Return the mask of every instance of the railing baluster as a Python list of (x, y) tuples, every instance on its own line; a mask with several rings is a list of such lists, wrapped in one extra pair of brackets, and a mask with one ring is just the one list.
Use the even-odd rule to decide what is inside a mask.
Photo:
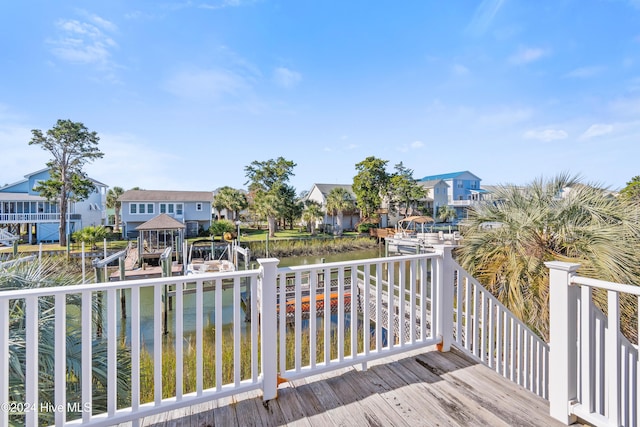
[(136, 412), (139, 408), (140, 402), (140, 323), (140, 288), (136, 286), (131, 288), (131, 307), (130, 311), (131, 325), (131, 395), (132, 412)]
[(317, 324), (316, 320), (317, 316), (317, 299), (316, 299), (318, 283), (318, 274), (317, 270), (312, 270), (309, 280), (309, 290), (310, 294), (309, 303), (309, 336), (310, 352), (309, 350), (310, 364), (311, 368), (315, 368), (317, 361)]
[(581, 346), (579, 347), (581, 372), (580, 374), (581, 384), (581, 394), (582, 404), (586, 406), (589, 411), (593, 411), (594, 407), (593, 402), (593, 390), (592, 385), (593, 365), (594, 349), (591, 336), (592, 330), (592, 316), (591, 312), (592, 294), (591, 287), (582, 285), (580, 299), (580, 314), (581, 318), (580, 327), (580, 340)]
[(25, 386), (26, 400), (26, 407), (25, 422), (28, 427), (38, 427), (38, 410), (39, 406), (38, 391), (38, 385), (39, 369), (38, 362), (39, 348), (38, 343), (39, 327), (39, 300), (37, 296), (29, 296), (25, 298), (26, 308), (26, 364), (25, 368), (26, 372)]
[(608, 324), (606, 335), (606, 352), (605, 362), (607, 367), (608, 387), (609, 398), (608, 399), (608, 410), (609, 420), (616, 426), (621, 425), (621, 415), (620, 410), (621, 406), (620, 395), (620, 341), (619, 337), (620, 331), (620, 323), (619, 294), (611, 290), (607, 292)]
[(215, 289), (215, 311), (214, 315), (215, 339), (215, 386), (217, 391), (221, 391), (223, 384), (223, 379), (222, 350), (223, 352), (222, 346), (224, 339), (224, 328), (222, 320), (222, 313), (223, 309), (222, 304), (222, 280), (216, 278), (213, 282)]
[[(66, 294), (55, 294), (55, 301), (55, 378), (54, 382), (55, 404), (57, 408), (67, 408), (66, 395), (66, 316)], [(55, 412), (55, 423), (60, 426), (66, 422), (66, 409)], [(9, 400), (0, 400), (0, 402), (6, 402)]]
[[(92, 349), (93, 327), (94, 322), (92, 317), (93, 309), (93, 293), (90, 291), (82, 291), (82, 298), (81, 308), (82, 316), (82, 330), (81, 334), (82, 338), (81, 362), (82, 370), (81, 378), (82, 384), (82, 404), (88, 404), (91, 408), (93, 403), (92, 394)], [(87, 410), (82, 413), (83, 423), (88, 423), (91, 418), (92, 412)]]
[(358, 345), (358, 337), (357, 333), (358, 329), (358, 296), (359, 292), (358, 283), (358, 274), (357, 276), (358, 267), (354, 265), (350, 267), (351, 286), (350, 289), (351, 295), (350, 299), (351, 303), (350, 328), (351, 334), (351, 349), (350, 356), (353, 360), (358, 352), (357, 343)]
[[(364, 267), (363, 304), (364, 304), (363, 311), (363, 320), (364, 324), (363, 328), (364, 342), (364, 352), (365, 356), (368, 356), (370, 352), (370, 314), (371, 316), (370, 309), (370, 274), (371, 264), (365, 264)], [(366, 361), (361, 368), (366, 369)]]
[(163, 311), (165, 302), (163, 299), (163, 289), (166, 285), (156, 284), (153, 289), (154, 289), (154, 356), (154, 404), (159, 405), (162, 399), (162, 345), (163, 323)]
[(331, 360), (331, 289), (331, 269), (328, 267), (324, 269), (324, 323), (324, 360), (325, 366), (329, 365)]
[(395, 263), (389, 263), (387, 266), (387, 343), (389, 348), (393, 347), (396, 341), (395, 318), (396, 320), (395, 309), (395, 296), (394, 273)]
[[(417, 281), (416, 270), (418, 261), (413, 259), (410, 263), (410, 269), (409, 280), (410, 284), (409, 293), (410, 302), (409, 305), (411, 310), (410, 315), (409, 328), (410, 326), (409, 335), (409, 340), (410, 344), (415, 344), (416, 340), (416, 327), (415, 327), (417, 319), (416, 313), (418, 309), (416, 301), (416, 279)], [(421, 317), (419, 321), (424, 322), (424, 317)]]
[[(9, 402), (9, 360), (10, 356), (9, 349), (9, 300), (5, 298), (0, 298), (0, 404)], [(9, 411), (0, 411), (0, 425), (4, 426), (8, 426), (9, 422)]]
[[(241, 307), (240, 286), (239, 277), (234, 277), (233, 282), (233, 338), (234, 360), (234, 365), (233, 369), (234, 373), (234, 383), (236, 387), (240, 384), (241, 378), (241, 366), (242, 368), (241, 359), (241, 318), (240, 313)], [(222, 288), (222, 283), (220, 285)]]
[(107, 367), (107, 412), (110, 416), (114, 415), (117, 409), (117, 349), (118, 345), (116, 320), (117, 316), (116, 291), (115, 287), (107, 290)]
[[(195, 284), (196, 290), (196, 297), (195, 301), (196, 307), (196, 316), (195, 320), (196, 326), (196, 392), (198, 396), (202, 395), (204, 387), (203, 382), (204, 363), (203, 358), (203, 335), (204, 297), (203, 292), (204, 282), (198, 279)], [(214, 307), (216, 316), (214, 320), (215, 334), (216, 339), (215, 344), (215, 353), (216, 363), (219, 357), (218, 345), (220, 334), (218, 319), (217, 315), (220, 310), (219, 301), (221, 302), (221, 293), (219, 299), (216, 286)], [(217, 364), (216, 366), (216, 388), (219, 388)]]
[[(418, 274), (420, 286), (420, 317), (421, 321), (420, 326), (420, 340), (424, 341), (428, 338), (427, 333), (427, 323), (432, 321), (427, 316), (427, 310), (428, 298), (427, 300), (428, 290), (430, 285), (428, 281), (427, 259), (420, 259), (418, 262)], [(429, 311), (430, 315), (432, 314), (430, 309)]]
[[(382, 295), (383, 285), (382, 266), (379, 262), (376, 265), (376, 275), (375, 279), (376, 285), (376, 323), (375, 328), (376, 350), (379, 353), (382, 349)], [(389, 262), (385, 263), (388, 270)]]
[[(338, 341), (338, 361), (342, 362), (344, 359), (344, 336), (345, 310), (344, 305), (345, 299), (344, 280), (345, 276), (344, 271), (344, 267), (338, 267), (338, 299), (337, 304), (338, 335), (337, 333)], [(332, 310), (332, 303), (330, 300), (330, 307)]]
[[(279, 316), (278, 329), (279, 333), (280, 353), (279, 371), (281, 374), (287, 370), (286, 358), (287, 352), (286, 340), (287, 316), (288, 316), (286, 302), (287, 295), (286, 290), (286, 277), (285, 273), (281, 273), (278, 277), (277, 281), (278, 285)], [(310, 280), (316, 280), (316, 277), (311, 277)], [(314, 366), (315, 364), (315, 355), (314, 358)], [(314, 271), (311, 275), (315, 275)]]
[[(297, 372), (301, 370), (302, 365), (301, 361), (302, 345), (301, 343), (302, 339), (302, 299), (301, 294), (302, 288), (300, 271), (297, 271), (294, 276), (294, 284), (295, 288), (294, 297), (294, 332), (295, 354), (295, 369)], [(316, 303), (316, 294), (309, 295), (309, 304), (315, 307)], [(327, 280), (325, 276), (324, 281), (325, 288)]]
[(183, 315), (184, 310), (183, 295), (183, 283), (175, 284), (175, 342), (176, 364), (176, 379), (175, 383), (176, 391), (176, 400), (182, 400), (183, 392), (183, 368), (184, 364), (183, 341), (183, 322), (184, 324)]
[(251, 305), (250, 309), (251, 317), (251, 362), (252, 382), (257, 384), (260, 373), (259, 362), (259, 312), (257, 294), (257, 278), (252, 276), (244, 279), (249, 281), (246, 291), (249, 292)]

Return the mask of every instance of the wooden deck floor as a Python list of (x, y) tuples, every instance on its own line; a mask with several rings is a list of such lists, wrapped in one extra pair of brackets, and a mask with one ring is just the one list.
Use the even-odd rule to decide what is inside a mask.
[(550, 417), (548, 402), (503, 378), (490, 369), (473, 361), (456, 350), (446, 353), (437, 352), (433, 347), (424, 350), (381, 360), (370, 364), (368, 370), (362, 371), (358, 366), (281, 385), (278, 398), (264, 405), (257, 393), (219, 400), (187, 408), (179, 412), (166, 413), (144, 419), (142, 424), (146, 426), (275, 426), (285, 425), (306, 426), (555, 426), (562, 425)]

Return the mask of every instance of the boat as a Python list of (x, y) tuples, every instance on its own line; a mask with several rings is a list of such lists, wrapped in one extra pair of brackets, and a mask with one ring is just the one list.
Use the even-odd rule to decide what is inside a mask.
[[(229, 272), (237, 270), (234, 263), (226, 259), (222, 259), (227, 249), (227, 245), (222, 246), (218, 246), (211, 240), (204, 239), (194, 241), (189, 248), (188, 259), (186, 274), (199, 274), (215, 272)], [(216, 249), (223, 249), (218, 259), (215, 258)]]
[[(309, 295), (301, 297), (301, 312), (306, 313), (310, 312), (311, 302), (311, 297)], [(316, 303), (316, 311), (320, 311), (324, 310), (324, 302), (325, 294), (317, 294), (315, 299)], [(295, 299), (286, 300), (286, 314), (294, 314), (296, 309), (296, 303)], [(330, 293), (330, 304), (332, 311), (337, 307), (339, 299), (338, 293)], [(350, 304), (351, 300), (351, 293), (344, 293), (344, 305)], [(277, 307), (277, 313), (280, 309), (280, 303)]]

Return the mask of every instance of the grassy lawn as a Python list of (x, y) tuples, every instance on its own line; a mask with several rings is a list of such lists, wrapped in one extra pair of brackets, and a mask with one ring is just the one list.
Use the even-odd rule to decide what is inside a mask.
[[(309, 232), (297, 229), (287, 230), (276, 231), (275, 236), (268, 239), (272, 240), (302, 240), (314, 238), (319, 239), (331, 239), (334, 237), (330, 234), (318, 233), (313, 237)], [(264, 228), (259, 230), (254, 228), (241, 229), (240, 243), (266, 241), (268, 230)], [(18, 252), (23, 254), (38, 253), (40, 245), (22, 244), (18, 246)], [(57, 251), (66, 252), (66, 247), (60, 245), (56, 243), (48, 243), (42, 245), (42, 251)], [(119, 250), (126, 248), (128, 242), (124, 240), (118, 241), (108, 241), (108, 248)], [(13, 253), (13, 247), (1, 247), (0, 253)], [(344, 237), (357, 237), (360, 235), (355, 232), (345, 232)], [(79, 245), (72, 245), (71, 252), (80, 252)], [(189, 242), (195, 240), (205, 238), (203, 237), (187, 239)], [(215, 241), (222, 241), (222, 236), (216, 236)], [(101, 241), (97, 245), (100, 251), (103, 246)]]

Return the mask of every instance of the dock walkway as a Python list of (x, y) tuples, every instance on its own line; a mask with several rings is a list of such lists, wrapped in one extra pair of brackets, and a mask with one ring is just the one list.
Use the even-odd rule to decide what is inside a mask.
[(368, 370), (363, 371), (357, 366), (281, 385), (278, 398), (265, 405), (257, 392), (211, 402), (143, 419), (141, 426), (277, 426), (284, 425), (307, 426), (523, 426), (561, 426), (559, 422), (549, 416), (549, 405), (547, 401), (502, 377), (488, 367), (477, 363), (456, 349), (443, 354), (430, 347), (425, 349), (383, 359), (369, 364)]

